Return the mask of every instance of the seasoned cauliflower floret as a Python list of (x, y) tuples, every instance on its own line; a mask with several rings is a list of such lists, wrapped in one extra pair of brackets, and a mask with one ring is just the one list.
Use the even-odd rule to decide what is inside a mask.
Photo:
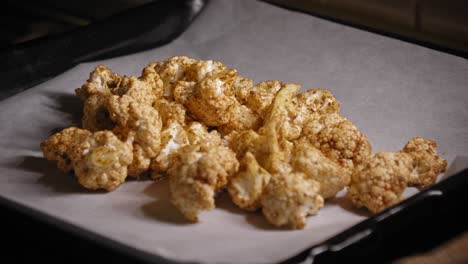
[(248, 78), (243, 77), (238, 75), (239, 76), (236, 76), (232, 85), (232, 88), (237, 101), (242, 105), (246, 105), (248, 98), (251, 97), (251, 92), (252, 94), (254, 89), (253, 84), (253, 80)]
[(232, 176), (229, 182), (228, 189), (233, 202), (241, 208), (250, 211), (254, 211), (260, 208), (260, 199), (263, 192), (270, 180), (271, 175), (257, 163), (255, 157), (251, 152), (247, 152), (240, 162), (240, 167), (238, 172)]
[(208, 126), (220, 126), (228, 123), (232, 118), (229, 111), (230, 107), (237, 103), (231, 87), (233, 80), (237, 73), (234, 71), (229, 71), (224, 73), (215, 75), (211, 75), (205, 78), (200, 82), (196, 83), (192, 88), (188, 87), (181, 89), (177, 88), (177, 93), (176, 100), (183, 104), (187, 109), (188, 112), (201, 122)]
[(437, 146), (436, 142), (431, 140), (419, 137), (415, 137), (408, 142), (404, 147), (402, 151), (411, 155), (413, 162), (413, 169), (407, 180), (408, 180), (408, 185), (414, 186), (418, 186), (427, 187), (434, 184), (436, 181), (437, 177), (440, 173), (445, 171), (447, 165), (447, 161), (439, 157), (436, 150)]
[(340, 105), (331, 92), (326, 90), (320, 89), (312, 89), (297, 95), (297, 103), (299, 119), (306, 120), (311, 114), (315, 113), (320, 114), (340, 113)]
[(76, 94), (84, 101), (93, 95), (97, 95), (104, 96), (110, 94), (110, 90), (116, 87), (121, 83), (122, 77), (114, 73), (104, 65), (98, 65), (90, 74), (88, 79), (85, 84), (82, 85), (82, 87), (75, 90)]
[(251, 152), (256, 158), (257, 162), (270, 173), (283, 173), (291, 171), (290, 160), (291, 152), (293, 147), (293, 143), (289, 142), (285, 138), (280, 136), (277, 131), (278, 124), (273, 122), (266, 126), (261, 128), (258, 133), (252, 130), (249, 130), (236, 134), (230, 142), (230, 146), (237, 155), (240, 160), (247, 152)]
[(303, 128), (301, 137), (299, 140), (303, 142), (308, 142), (318, 149), (327, 157), (346, 168), (351, 169), (356, 165), (361, 163), (369, 157), (371, 153), (371, 147), (366, 136), (355, 127), (350, 121), (336, 113), (331, 114), (316, 115), (307, 121)]
[(213, 75), (218, 74), (226, 70), (226, 68), (221, 62), (209, 60), (207, 61), (200, 60), (190, 65), (186, 72), (185, 76), (185, 80), (188, 81), (192, 81), (199, 82), (209, 75)]
[(159, 113), (161, 116), (164, 128), (167, 128), (171, 123), (176, 122), (183, 126), (184, 126), (186, 122), (191, 119), (186, 115), (186, 111), (183, 105), (179, 104), (175, 102), (164, 99), (160, 99), (155, 102), (154, 107)]
[(164, 89), (164, 84), (161, 78), (154, 68), (148, 67), (150, 68), (144, 68), (141, 75), (138, 79), (138, 80), (143, 82), (150, 86), (152, 89), (152, 94), (151, 98), (153, 95), (156, 100), (163, 97)]
[(91, 75), (90, 80), (81, 88), (76, 90), (77, 94), (84, 100), (84, 112), (82, 122), (84, 128), (94, 132), (102, 130), (110, 130), (114, 128), (114, 121), (111, 117), (111, 112), (116, 110), (115, 106), (122, 105), (124, 101), (128, 104), (133, 101), (151, 105), (158, 98), (162, 96), (162, 81), (158, 79), (157, 74), (148, 70), (140, 78), (132, 77), (118, 77), (103, 66), (98, 66)]
[(49, 137), (46, 141), (42, 142), (40, 146), (44, 156), (47, 160), (56, 161), (59, 169), (65, 172), (68, 172), (72, 170), (72, 166), (70, 156), (71, 151), (76, 145), (80, 143), (92, 134), (92, 133), (86, 130), (74, 127), (69, 127)]
[(261, 198), (262, 211), (268, 221), (276, 226), (282, 226), (287, 225), (295, 229), (300, 229), (306, 226), (306, 217), (317, 213), (319, 209), (323, 207), (324, 201), (319, 193), (320, 187), (319, 183), (311, 179), (307, 179), (305, 175), (301, 173), (293, 173), (289, 174), (284, 174), (272, 175), (270, 182), (267, 186)]
[(120, 85), (113, 89), (112, 88), (112, 92), (114, 100), (124, 98), (129, 101), (135, 101), (144, 104), (151, 105), (160, 97), (161, 93), (161, 83), (152, 81), (146, 81), (147, 76), (138, 78), (133, 76), (131, 77), (124, 77), (121, 82)]
[(267, 115), (269, 107), (273, 101), (275, 97), (277, 92), (285, 85), (279, 81), (274, 80), (270, 81), (261, 82), (257, 84), (252, 88), (248, 90), (248, 94), (244, 95), (245, 99), (245, 105), (247, 106), (258, 114), (264, 119)]
[(294, 171), (302, 172), (306, 178), (315, 180), (320, 183), (320, 195), (325, 199), (333, 197), (341, 190), (349, 184), (350, 180), (350, 172), (324, 156), (320, 151), (309, 144), (297, 143), (294, 148), (291, 160), (291, 163)]
[(179, 81), (195, 82), (199, 82), (209, 75), (217, 74), (227, 69), (222, 63), (214, 61), (197, 61), (184, 56), (176, 56), (178, 57), (173, 57), (165, 61), (152, 63), (145, 68), (145, 71), (152, 69), (160, 76), (163, 82), (164, 92), (164, 98), (172, 101), (174, 94), (174, 89)]
[(133, 158), (131, 145), (120, 141), (111, 131), (99, 131), (87, 137), (82, 141), (74, 146), (70, 153), (70, 157), (75, 174), (80, 184), (85, 187), (93, 190), (104, 189), (110, 192), (124, 182), (127, 176), (127, 166), (131, 164)]
[(210, 144), (215, 146), (217, 145), (221, 145), (221, 138), (219, 133), (215, 130), (213, 130), (209, 132), (208, 131), (207, 127), (202, 124), (198, 122), (192, 122), (184, 129), (187, 133), (188, 139), (190, 143), (192, 145), (204, 143), (205, 144)]
[(243, 131), (249, 129), (258, 130), (262, 122), (261, 117), (253, 112), (246, 106), (236, 103), (229, 107), (227, 111), (227, 115), (231, 117), (227, 124), (223, 125), (219, 127), (219, 131), (224, 135), (229, 134), (234, 131)]
[(276, 95), (268, 110), (268, 113), (264, 119), (264, 125), (268, 127), (268, 124), (273, 122), (277, 124), (277, 128), (280, 135), (286, 139), (291, 141), (296, 139), (300, 136), (302, 128), (302, 124), (295, 122), (297, 115), (297, 108), (296, 95), (300, 88), (300, 85), (294, 84), (284, 84), (276, 94)]
[(196, 61), (184, 56), (179, 56), (177, 57), (173, 57), (165, 61), (159, 62), (150, 63), (147, 67), (145, 67), (144, 71), (151, 69), (155, 70), (163, 81), (163, 94), (164, 98), (168, 99), (172, 99), (172, 95), (174, 84), (178, 81), (184, 79), (186, 69), (192, 64)]
[(152, 159), (151, 168), (153, 171), (151, 176), (153, 179), (157, 179), (161, 177), (163, 173), (165, 173), (170, 166), (172, 161), (172, 155), (180, 148), (190, 143), (189, 141), (187, 133), (179, 123), (175, 122), (170, 124), (167, 128), (161, 131), (161, 150), (153, 160)]
[(128, 169), (129, 176), (137, 176), (148, 170), (151, 164), (151, 160), (157, 156), (161, 147), (161, 136), (162, 122), (158, 112), (155, 109), (148, 105), (135, 102), (130, 102), (127, 112), (126, 123), (119, 126), (114, 129), (114, 133), (119, 136), (120, 139), (133, 144), (133, 151), (134, 155), (133, 162)]
[(177, 152), (175, 162), (168, 171), (171, 200), (175, 207), (179, 209), (184, 216), (191, 221), (197, 221), (199, 212), (205, 210), (212, 210), (215, 206), (215, 193), (226, 186), (228, 182), (228, 178), (237, 171), (239, 164), (234, 154), (229, 148), (222, 146), (212, 146), (200, 144), (198, 145), (189, 145), (184, 147)]
[(355, 168), (351, 179), (351, 183), (348, 190), (347, 196), (354, 205), (358, 207), (365, 207), (374, 212), (379, 212), (401, 201), (403, 192), (407, 186), (406, 177), (411, 173), (412, 161), (411, 156), (405, 153), (393, 152), (379, 152), (360, 164)]
[(107, 96), (99, 95), (91, 95), (84, 103), (82, 123), (83, 128), (88, 130), (92, 132), (96, 132), (102, 130), (111, 130), (115, 126), (114, 122), (110, 119), (110, 115), (107, 106)]

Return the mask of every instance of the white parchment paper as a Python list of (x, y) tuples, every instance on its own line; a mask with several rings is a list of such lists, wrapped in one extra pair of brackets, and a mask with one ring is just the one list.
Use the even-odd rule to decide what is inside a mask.
[[(112, 193), (94, 193), (83, 190), (75, 181), (72, 175), (65, 175), (40, 157), (39, 143), (58, 129), (80, 123), (81, 103), (72, 91), (84, 82), (95, 65), (102, 62), (120, 74), (138, 74), (150, 60), (162, 60), (175, 55), (188, 55), (196, 58), (219, 60), (256, 81), (276, 79), (303, 84), (303, 90), (318, 87), (330, 89), (342, 103), (342, 113), (356, 124), (369, 138), (375, 151), (400, 149), (412, 136), (424, 136), (438, 141), (440, 154), (449, 160), (449, 175), (459, 171), (468, 164), (462, 156), (467, 154), (468, 146), (468, 62), (464, 59), (425, 48), (330, 22), (308, 15), (285, 10), (260, 1), (213, 1), (188, 30), (179, 38), (166, 46), (145, 52), (108, 60), (80, 65), (39, 86), (0, 102), (0, 196), (30, 207), (77, 226), (148, 253), (179, 261), (192, 261), (206, 263), (269, 263), (283, 260), (346, 229), (367, 217), (366, 213), (352, 209), (343, 198), (332, 199), (316, 217), (310, 217), (305, 230), (293, 231), (271, 228), (259, 213), (244, 213), (231, 204), (225, 193), (217, 201), (218, 209), (203, 214), (199, 223), (188, 224), (169, 202), (166, 182), (129, 181)], [(407, 197), (416, 191), (409, 189)]]

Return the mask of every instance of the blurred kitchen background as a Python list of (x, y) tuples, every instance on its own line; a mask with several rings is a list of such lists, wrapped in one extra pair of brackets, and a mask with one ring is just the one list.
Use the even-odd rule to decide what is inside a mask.
[[(460, 54), (464, 56), (468, 53), (468, 1), (463, 0), (324, 0), (268, 0), (278, 5), (324, 17), (342, 23), (359, 27), (364, 29), (418, 43), (430, 47)], [(105, 19), (119, 12), (157, 0), (71, 0), (67, 1), (51, 0), (6, 0), (6, 6), (0, 10), (0, 49), (5, 48), (11, 45), (50, 35), (61, 33)]]

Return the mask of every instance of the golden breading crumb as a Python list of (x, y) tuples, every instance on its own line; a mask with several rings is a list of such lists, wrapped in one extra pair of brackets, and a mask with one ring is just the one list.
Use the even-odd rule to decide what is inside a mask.
[(294, 171), (301, 172), (305, 175), (306, 178), (315, 180), (320, 183), (320, 190), (319, 194), (325, 199), (333, 197), (341, 190), (345, 187), (349, 185), (350, 179), (350, 171), (343, 168), (323, 155), (320, 151), (309, 144), (305, 143), (296, 143), (292, 154), (291, 163)]
[(413, 162), (413, 169), (411, 173), (408, 177), (408, 185), (412, 186), (416, 186), (427, 187), (435, 184), (437, 177), (440, 173), (445, 171), (447, 165), (447, 161), (439, 157), (436, 150), (437, 146), (436, 142), (431, 140), (420, 137), (415, 137), (408, 142), (404, 147), (402, 151), (411, 155)]
[(189, 145), (182, 148), (178, 151), (173, 166), (168, 170), (169, 180), (169, 184), (172, 202), (189, 221), (197, 221), (199, 212), (205, 210), (210, 210), (214, 208), (215, 204), (215, 193), (226, 186), (228, 182), (228, 178), (235, 173), (238, 169), (239, 164), (234, 154), (229, 148), (222, 146), (214, 146), (200, 144), (196, 145)]
[(110, 89), (117, 87), (121, 83), (122, 77), (114, 73), (104, 65), (98, 65), (90, 74), (88, 79), (85, 84), (82, 85), (82, 87), (75, 90), (76, 94), (84, 101), (93, 95), (106, 95), (110, 94)]
[(163, 173), (165, 173), (170, 166), (172, 161), (172, 155), (180, 148), (190, 143), (187, 133), (179, 123), (175, 122), (170, 124), (167, 128), (161, 131), (161, 150), (153, 160), (152, 159), (151, 168), (153, 171), (151, 176), (153, 179), (157, 179), (161, 177)]
[(271, 175), (257, 163), (255, 157), (251, 152), (247, 152), (240, 162), (240, 166), (239, 171), (230, 178), (228, 188), (232, 201), (241, 208), (250, 211), (254, 211), (260, 208), (260, 199), (263, 192), (270, 180)]
[(186, 115), (186, 111), (183, 105), (179, 104), (175, 102), (164, 99), (158, 99), (154, 104), (154, 108), (158, 111), (161, 116), (164, 128), (167, 128), (171, 123), (176, 122), (183, 126), (191, 119)]
[(134, 155), (133, 162), (128, 169), (128, 174), (131, 176), (138, 176), (149, 169), (152, 159), (156, 157), (160, 151), (161, 147), (161, 136), (162, 122), (158, 112), (152, 107), (148, 105), (135, 102), (130, 102), (127, 112), (128, 115), (126, 124), (122, 124), (114, 129), (113, 131), (121, 140), (133, 143), (133, 151)]
[(401, 201), (403, 192), (407, 186), (406, 179), (411, 172), (412, 163), (412, 159), (409, 154), (397, 152), (379, 152), (363, 162), (356, 167), (351, 178), (351, 183), (348, 190), (347, 196), (354, 205), (358, 207), (365, 207), (374, 213), (379, 212)]
[(316, 114), (307, 121), (303, 128), (302, 135), (299, 140), (303, 142), (308, 142), (318, 149), (327, 157), (344, 167), (350, 169), (369, 158), (371, 151), (371, 147), (366, 136), (355, 127), (350, 121), (336, 113), (320, 115)]
[(46, 141), (42, 142), (40, 146), (44, 156), (47, 160), (56, 161), (59, 169), (65, 172), (68, 172), (72, 170), (72, 166), (69, 154), (76, 144), (78, 144), (82, 141), (89, 137), (92, 133), (86, 130), (74, 127), (69, 127), (49, 137)]
[(295, 229), (300, 229), (306, 226), (306, 217), (317, 213), (319, 209), (323, 207), (324, 203), (324, 199), (319, 195), (320, 185), (318, 182), (311, 179), (307, 179), (305, 175), (301, 173), (292, 173), (290, 174), (284, 174), (272, 175), (271, 179), (264, 192), (261, 198), (262, 211), (268, 221), (276, 226), (283, 226), (287, 225)]
[(111, 131), (99, 131), (87, 137), (78, 144), (74, 145), (70, 153), (70, 157), (75, 174), (80, 184), (85, 187), (93, 190), (104, 189), (110, 192), (124, 182), (127, 176), (127, 166), (131, 164), (133, 157), (131, 145), (120, 141)]
[(110, 119), (110, 115), (107, 106), (107, 96), (99, 95), (90, 95), (90, 97), (84, 102), (82, 124), (83, 128), (88, 130), (92, 132), (96, 132), (102, 130), (112, 130), (115, 125), (113, 121)]

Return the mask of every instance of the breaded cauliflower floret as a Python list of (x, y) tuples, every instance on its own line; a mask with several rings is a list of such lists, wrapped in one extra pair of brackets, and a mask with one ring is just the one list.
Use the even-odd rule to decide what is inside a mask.
[(215, 193), (226, 186), (228, 182), (228, 178), (235, 173), (238, 169), (239, 164), (234, 154), (229, 148), (222, 146), (212, 146), (200, 144), (198, 145), (189, 145), (184, 147), (177, 152), (175, 161), (171, 168), (168, 170), (171, 201), (189, 221), (197, 221), (199, 212), (205, 210), (212, 210), (215, 206)]
[(40, 146), (44, 156), (47, 160), (56, 161), (59, 169), (65, 172), (68, 172), (72, 170), (72, 166), (69, 154), (75, 145), (79, 144), (93, 133), (86, 130), (74, 127), (69, 127), (49, 137), (46, 141), (42, 142)]
[(306, 223), (306, 217), (317, 213), (319, 209), (323, 207), (324, 203), (324, 199), (319, 195), (320, 184), (314, 180), (308, 179), (301, 173), (292, 173), (290, 174), (272, 175), (271, 179), (264, 192), (261, 198), (262, 211), (268, 221), (276, 226), (282, 226), (287, 225), (295, 229), (301, 229), (305, 227)]
[(300, 85), (294, 84), (284, 84), (277, 93), (273, 101), (269, 107), (268, 112), (264, 119), (264, 125), (266, 126), (271, 122), (277, 123), (278, 133), (286, 139), (291, 141), (296, 139), (300, 136), (302, 128), (302, 123), (294, 122), (298, 114), (296, 104), (297, 106), (297, 100), (296, 95), (300, 88)]
[(251, 94), (254, 89), (253, 80), (248, 78), (243, 77), (238, 75), (239, 76), (236, 76), (232, 85), (232, 88), (237, 101), (242, 105), (246, 105), (247, 103), (248, 98), (251, 97)]
[(219, 130), (221, 134), (225, 135), (229, 134), (234, 131), (243, 131), (249, 129), (258, 130), (262, 122), (261, 117), (255, 113), (246, 106), (236, 103), (229, 107), (227, 111), (227, 115), (231, 117), (227, 124), (220, 126)]
[(412, 159), (409, 154), (397, 152), (379, 152), (360, 164), (355, 168), (351, 179), (351, 183), (348, 190), (347, 196), (354, 205), (358, 207), (365, 207), (374, 213), (379, 212), (401, 201), (403, 192), (407, 185), (406, 178), (411, 173), (412, 163)]
[(199, 82), (201, 81), (209, 75), (215, 75), (225, 71), (226, 70), (226, 66), (224, 66), (221, 62), (209, 60), (207, 61), (200, 60), (190, 65), (186, 72), (185, 76), (185, 80), (188, 81), (192, 81)]
[(350, 169), (367, 159), (371, 153), (371, 146), (366, 136), (355, 127), (353, 123), (336, 113), (320, 115), (316, 114), (307, 121), (303, 128), (300, 141), (304, 142), (308, 142), (318, 149), (327, 157), (344, 167)]
[(242, 159), (246, 152), (250, 152), (254, 155), (258, 163), (265, 169), (272, 174), (277, 173), (285, 173), (291, 171), (290, 160), (291, 152), (294, 145), (278, 134), (278, 124), (273, 122), (266, 126), (261, 128), (258, 133), (252, 130), (247, 130), (237, 134), (233, 138), (230, 142), (230, 148), (236, 153), (238, 158)]
[(229, 141), (229, 147), (236, 153), (238, 158), (241, 159), (247, 152), (251, 152), (255, 156), (260, 152), (260, 148), (264, 147), (260, 143), (264, 141), (258, 133), (252, 130), (248, 130), (238, 133), (232, 133), (232, 137)]
[[(162, 82), (155, 82), (154, 78), (150, 78), (146, 76), (143, 76), (139, 78), (133, 76), (131, 77), (124, 77), (121, 82), (120, 85), (113, 89), (112, 90), (113, 97), (121, 99), (121, 98), (126, 97), (130, 100), (149, 105), (151, 105), (161, 96), (162, 92)], [(149, 79), (150, 81), (146, 80)]]
[[(116, 120), (111, 119), (111, 112), (116, 110), (115, 108), (117, 105), (122, 106), (124, 101), (128, 104), (133, 101), (150, 105), (158, 98), (162, 96), (162, 82), (154, 71), (149, 70), (144, 72), (142, 76), (138, 78), (134, 77), (116, 77), (106, 82), (104, 79), (115, 75), (106, 68), (102, 70), (99, 65), (91, 75), (90, 80), (81, 88), (76, 91), (78, 95), (82, 97), (84, 101), (84, 112), (82, 122), (84, 128), (94, 132), (102, 130), (110, 130), (114, 128)], [(94, 72), (101, 72), (101, 76)], [(96, 90), (98, 86), (101, 88)]]
[(157, 179), (161, 177), (163, 173), (165, 173), (172, 163), (172, 156), (177, 150), (186, 145), (189, 144), (189, 139), (187, 133), (179, 123), (175, 122), (170, 124), (167, 128), (161, 131), (161, 147), (160, 151), (157, 155), (152, 161), (151, 168), (153, 171), (151, 176), (153, 179)]
[(264, 119), (267, 115), (269, 107), (273, 101), (275, 97), (277, 92), (285, 85), (279, 81), (274, 80), (270, 81), (261, 82), (257, 84), (252, 88), (248, 92), (248, 94), (244, 95), (245, 99), (245, 105), (247, 106), (258, 114)]
[[(230, 114), (229, 110), (234, 104), (238, 104), (231, 88), (234, 77), (238, 74), (234, 71), (229, 71), (221, 74), (213, 75), (208, 76), (201, 81), (193, 85), (189, 83), (190, 87), (176, 88), (176, 101), (183, 104), (191, 115), (197, 120), (208, 126), (219, 126), (227, 124), (233, 118)], [(184, 83), (179, 82), (179, 86)]]
[(222, 63), (215, 61), (199, 61), (183, 56), (176, 56), (178, 57), (173, 57), (165, 61), (152, 63), (145, 68), (145, 70), (152, 69), (159, 74), (164, 84), (164, 98), (172, 101), (174, 94), (174, 89), (179, 81), (195, 82), (199, 82), (208, 75), (217, 74), (227, 69)]
[(269, 173), (258, 164), (253, 153), (247, 152), (240, 162), (240, 167), (238, 172), (232, 176), (229, 182), (228, 188), (232, 201), (241, 208), (250, 211), (254, 211), (260, 208), (260, 199), (264, 189), (265, 189), (269, 182), (271, 177), (270, 173)]
[(306, 120), (311, 114), (315, 113), (319, 114), (323, 114), (340, 113), (340, 105), (331, 92), (326, 90), (320, 89), (312, 89), (297, 95), (298, 119)]
[(107, 100), (108, 96), (98, 95), (92, 95), (84, 102), (82, 124), (83, 128), (91, 131), (92, 132), (96, 132), (102, 130), (111, 130), (115, 126), (114, 122), (110, 119), (110, 115), (107, 106)]
[(209, 132), (206, 126), (198, 122), (192, 122), (184, 129), (187, 133), (188, 139), (191, 145), (199, 144), (203, 143), (204, 144), (215, 145), (213, 146), (221, 145), (221, 138), (219, 133), (215, 130), (213, 130)]
[(306, 178), (315, 180), (320, 183), (320, 195), (325, 199), (333, 197), (341, 190), (349, 184), (350, 180), (350, 172), (324, 156), (320, 151), (309, 144), (305, 143), (296, 143), (292, 154), (291, 163), (293, 170), (304, 173)]
[(143, 82), (147, 83), (151, 88), (152, 86), (152, 93), (155, 99), (159, 99), (163, 97), (164, 89), (164, 84), (161, 78), (154, 68), (149, 67), (145, 68), (144, 68), (141, 75), (138, 79)]
[(98, 65), (90, 74), (88, 79), (85, 84), (82, 85), (82, 87), (75, 90), (76, 94), (84, 101), (93, 95), (101, 95), (105, 96), (111, 93), (110, 90), (116, 87), (121, 83), (122, 77), (114, 73), (104, 65)]
[(165, 61), (160, 62), (156, 62), (150, 63), (146, 68), (145, 66), (144, 71), (151, 69), (155, 70), (163, 81), (163, 94), (164, 98), (172, 100), (172, 94), (174, 85), (176, 82), (184, 79), (186, 70), (192, 64), (196, 61), (184, 56), (176, 56), (178, 57), (173, 57)]
[(444, 159), (439, 157), (436, 150), (437, 146), (436, 142), (431, 140), (420, 137), (415, 137), (408, 142), (404, 147), (402, 151), (411, 155), (413, 162), (413, 169), (407, 180), (408, 180), (408, 185), (412, 186), (416, 186), (427, 187), (433, 185), (436, 181), (437, 177), (440, 173), (445, 171), (448, 162)]
[(157, 156), (161, 148), (161, 136), (162, 122), (158, 112), (155, 109), (148, 105), (135, 102), (131, 102), (127, 111), (128, 115), (126, 124), (122, 124), (114, 129), (114, 133), (119, 136), (120, 139), (127, 142), (132, 142), (134, 155), (133, 162), (129, 167), (128, 170), (130, 176), (137, 176), (148, 170), (151, 164), (151, 160)]
[(82, 141), (74, 146), (70, 153), (70, 157), (75, 174), (80, 184), (85, 187), (93, 190), (104, 189), (110, 192), (124, 182), (127, 176), (127, 166), (131, 164), (133, 157), (131, 145), (120, 141), (111, 131), (99, 131), (87, 137)]
[(176, 122), (183, 126), (191, 119), (186, 115), (186, 111), (183, 105), (179, 104), (175, 102), (164, 99), (158, 99), (154, 104), (154, 108), (158, 111), (161, 116), (164, 128), (168, 127), (171, 123)]

